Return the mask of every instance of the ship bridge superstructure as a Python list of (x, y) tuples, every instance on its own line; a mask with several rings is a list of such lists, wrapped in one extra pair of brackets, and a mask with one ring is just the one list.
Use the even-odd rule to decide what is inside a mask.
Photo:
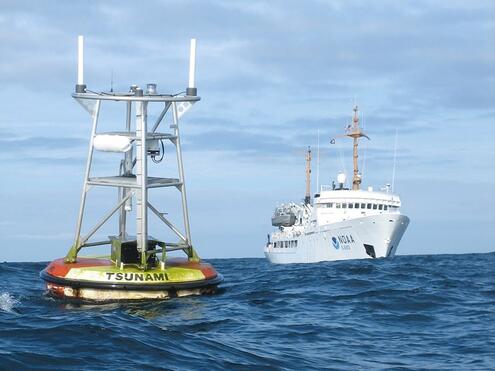
[(328, 189), (328, 186), (322, 186), (319, 196), (315, 198), (313, 214), (313, 220), (316, 220), (318, 225), (322, 225), (354, 219), (383, 214), (399, 214), (401, 203), (399, 196), (385, 191), (380, 192), (369, 190), (342, 190)]

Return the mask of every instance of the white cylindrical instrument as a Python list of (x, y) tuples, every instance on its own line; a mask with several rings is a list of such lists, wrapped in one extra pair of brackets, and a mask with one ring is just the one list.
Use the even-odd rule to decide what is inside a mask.
[(101, 134), (95, 136), (93, 144), (95, 149), (100, 151), (109, 152), (126, 152), (130, 150), (132, 146), (132, 141), (128, 136), (115, 135)]
[(191, 88), (195, 88), (195, 83), (196, 55), (196, 38), (195, 40), (194, 38), (190, 40), (190, 50), (189, 71), (189, 83), (188, 87)]
[(78, 37), (78, 54), (77, 75), (77, 84), (79, 85), (83, 85), (84, 83), (84, 36), (80, 35)]

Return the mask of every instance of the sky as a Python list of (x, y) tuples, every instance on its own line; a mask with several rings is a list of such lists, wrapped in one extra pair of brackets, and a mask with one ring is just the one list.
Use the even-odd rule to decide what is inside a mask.
[[(161, 93), (179, 93), (187, 86), (189, 38), (197, 37), (197, 88), (202, 99), (184, 117), (181, 128), (193, 243), (202, 258), (262, 257), (267, 233), (272, 231), (270, 217), (276, 204), (304, 199), (304, 152), (308, 145), (316, 151), (318, 131), (320, 139), (319, 172), (313, 160), (312, 189), (316, 191), (316, 172), (320, 184), (330, 184), (340, 170), (352, 172), (351, 142), (339, 138), (334, 146), (329, 140), (341, 134), (350, 121), (354, 102), (359, 106), (363, 127), (372, 140), (361, 145), (360, 163), (364, 186), (380, 187), (391, 182), (396, 152), (394, 188), (403, 201), (402, 212), (412, 219), (397, 253), (401, 254), (476, 253), (495, 251), (495, 3), (491, 1), (244, 1), (222, 0), (200, 1), (44, 1), (0, 0), (0, 94), (2, 109), (0, 117), (1, 204), (4, 210), (0, 218), (0, 261), (44, 261), (65, 255), (73, 241), (90, 132), (90, 117), (71, 97), (76, 79), (76, 39), (79, 34), (85, 35), (85, 83), (94, 91), (110, 90), (113, 75), (113, 89), (127, 91), (131, 84), (156, 83)], [(85, 231), (116, 202), (115, 190), (91, 190)], [(152, 194), (152, 201), (175, 221), (178, 193)], [(97, 154), (94, 167), (104, 175), (117, 172), (119, 157)], [(102, 107), (102, 120), (110, 126), (123, 123), (124, 112)], [(171, 173), (175, 159), (168, 145), (163, 166), (153, 170)], [(117, 232), (114, 220), (99, 233), (103, 236)]]

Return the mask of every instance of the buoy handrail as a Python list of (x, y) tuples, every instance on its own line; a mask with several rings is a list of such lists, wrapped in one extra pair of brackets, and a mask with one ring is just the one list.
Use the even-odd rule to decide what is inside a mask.
[[(100, 135), (121, 136), (127, 137), (132, 140), (141, 140), (141, 138), (136, 135), (136, 131), (134, 130), (135, 131), (126, 132), (122, 131), (106, 132), (100, 132), (96, 133), (96, 136)], [(172, 134), (164, 133), (151, 132), (147, 132), (146, 140), (157, 139), (166, 139), (173, 140), (177, 138), (177, 136)]]
[(84, 243), (81, 247), (91, 247), (105, 245), (107, 244), (111, 244), (111, 241), (109, 240), (104, 240), (106, 241), (102, 241), (88, 242)]
[(198, 96), (191, 96), (155, 95), (148, 95), (138, 96), (133, 93), (118, 95), (113, 95), (105, 93), (73, 93), (72, 97), (76, 99), (101, 100), (118, 101), (159, 102), (196, 102), (202, 99)]

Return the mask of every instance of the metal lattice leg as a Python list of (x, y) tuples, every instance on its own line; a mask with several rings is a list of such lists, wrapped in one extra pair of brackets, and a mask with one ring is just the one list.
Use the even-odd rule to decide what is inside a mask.
[(136, 142), (136, 175), (137, 183), (139, 188), (136, 194), (136, 204), (137, 224), (136, 228), (137, 246), (141, 254), (141, 264), (144, 270), (146, 268), (147, 254), (146, 255), (148, 237), (147, 232), (147, 151), (146, 144), (147, 122), (147, 102), (142, 102), (138, 101), (136, 104), (136, 136), (138, 139)]
[(97, 100), (95, 108), (93, 112), (93, 121), (91, 134), (88, 152), (88, 156), (86, 165), (85, 174), (82, 193), (81, 198), (78, 219), (76, 229), (75, 237), (73, 245), (66, 256), (65, 261), (72, 263), (76, 261), (77, 255), (81, 245), (81, 231), (86, 199), (87, 193), (89, 189), (87, 182), (88, 182), (91, 169), (93, 153), (94, 151), (93, 145), (96, 132), (100, 109), (101, 105), (101, 101)]

